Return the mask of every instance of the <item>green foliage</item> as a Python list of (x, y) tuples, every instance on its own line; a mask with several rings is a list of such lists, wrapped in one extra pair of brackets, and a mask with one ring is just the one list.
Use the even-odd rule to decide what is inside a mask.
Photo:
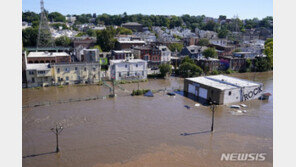
[(226, 28), (222, 28), (224, 29), (219, 30), (218, 35), (219, 38), (226, 38), (229, 32)]
[(29, 12), (23, 12), (22, 15), (22, 21), (25, 21), (31, 23), (35, 21), (35, 22), (39, 22), (40, 17), (39, 14), (37, 14), (33, 12), (27, 11)]
[(235, 71), (233, 71), (233, 70), (229, 68), (230, 69), (228, 69), (224, 72), (227, 74), (235, 73)]
[(180, 52), (182, 50), (183, 46), (183, 44), (181, 43), (172, 43), (168, 45), (168, 47), (172, 52), (176, 51)]
[(62, 28), (63, 29), (68, 29), (68, 26), (67, 28), (66, 24), (58, 23), (56, 23), (49, 25), (55, 29), (59, 29), (60, 25)]
[(58, 22), (65, 22), (66, 21), (65, 16), (64, 17), (61, 13), (57, 12), (53, 12), (48, 14), (48, 19), (49, 21)]
[(182, 64), (187, 62), (193, 64), (195, 64), (193, 59), (192, 59), (188, 56), (184, 57), (184, 58), (181, 63)]
[(138, 90), (133, 90), (132, 92), (132, 96), (137, 96), (142, 95), (148, 92), (150, 90), (148, 89), (141, 89), (143, 90), (140, 89)]
[(173, 34), (173, 37), (180, 40), (183, 38), (175, 34)]
[(96, 45), (91, 48), (93, 49), (98, 49), (101, 53), (102, 51), (102, 50), (100, 46), (101, 45)]
[(264, 53), (267, 57), (267, 60), (269, 64), (268, 66), (270, 67), (271, 70), (273, 67), (273, 40), (271, 37), (269, 40), (268, 38), (265, 42), (265, 46)]
[(83, 32), (79, 32), (76, 36), (77, 37), (81, 37), (87, 35), (87, 34)]
[(271, 63), (269, 61), (268, 57), (257, 57), (254, 61), (254, 68), (253, 70), (257, 72), (262, 72), (267, 71), (272, 69)]
[(179, 68), (179, 74), (183, 77), (193, 77), (201, 75), (203, 72), (203, 71), (200, 67), (195, 64), (187, 62), (185, 62), (181, 64)]
[(200, 46), (208, 46), (209, 44), (209, 40), (205, 38), (203, 38), (199, 40), (197, 44)]
[(203, 27), (204, 30), (215, 31), (217, 31), (219, 25), (213, 21), (211, 20), (207, 22)]
[(112, 27), (107, 27), (107, 28), (103, 30), (97, 31), (97, 44), (102, 47), (100, 48), (104, 51), (109, 51), (116, 48), (118, 45), (118, 41), (114, 38), (116, 34), (116, 30)]
[(211, 73), (211, 75), (218, 75), (219, 73), (219, 71), (215, 70), (214, 69)]
[(169, 64), (161, 64), (160, 66), (159, 64), (159, 69), (162, 77), (164, 77), (171, 74), (172, 72), (172, 66)]
[(70, 38), (66, 36), (63, 36), (56, 38), (55, 41), (56, 46), (61, 46), (66, 47), (70, 46), (71, 42)]
[(217, 54), (218, 55), (216, 50), (214, 50), (216, 49), (211, 47), (206, 49), (202, 52), (203, 56), (205, 56), (206, 58), (210, 57), (213, 58), (217, 58)]
[(241, 52), (242, 50), (238, 48), (233, 51), (235, 52)]
[(91, 29), (88, 29), (86, 32), (87, 35), (91, 37), (96, 37), (96, 35), (97, 35), (95, 30)]
[(32, 46), (36, 46), (37, 42), (38, 30), (38, 28), (34, 28), (28, 27), (30, 28), (27, 28), (23, 30), (22, 31), (22, 38), (23, 46), (25, 47)]
[(122, 27), (118, 27), (116, 30), (116, 34), (118, 34), (131, 35), (133, 33), (132, 30)]

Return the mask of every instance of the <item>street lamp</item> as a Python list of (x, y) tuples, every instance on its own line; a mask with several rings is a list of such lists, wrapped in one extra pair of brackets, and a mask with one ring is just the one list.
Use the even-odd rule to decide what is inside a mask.
[(51, 128), (50, 130), (56, 135), (56, 153), (60, 152), (59, 151), (58, 139), (58, 135), (62, 132), (63, 128), (63, 127), (59, 125), (59, 127), (57, 124), (55, 128)]
[(214, 116), (215, 110), (217, 106), (216, 107), (215, 101), (211, 101), (210, 104), (210, 108), (212, 112), (212, 121), (211, 128), (211, 132), (213, 132), (214, 128)]

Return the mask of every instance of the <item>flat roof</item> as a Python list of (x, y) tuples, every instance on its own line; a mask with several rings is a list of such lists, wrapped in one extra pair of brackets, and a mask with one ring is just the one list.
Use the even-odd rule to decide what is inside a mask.
[(223, 90), (239, 88), (243, 87), (258, 86), (261, 84), (251, 81), (246, 80), (228, 76), (222, 75), (215, 75), (213, 76), (209, 76), (190, 78), (185, 78), (190, 81), (191, 81), (212, 87), (216, 88), (217, 89)]
[(27, 70), (49, 70), (50, 68), (49, 67), (49, 63), (38, 63), (34, 64), (27, 64), (26, 67)]
[(132, 63), (145, 62), (147, 61), (140, 59), (123, 60), (122, 59), (120, 60), (110, 60), (110, 63), (126, 63), (124, 62), (130, 63), (128, 62)]
[(145, 41), (133, 40), (135, 41), (117, 41), (120, 43), (145, 43)]
[(68, 53), (64, 52), (30, 52), (28, 55), (28, 57), (50, 57), (65, 56), (70, 56)]

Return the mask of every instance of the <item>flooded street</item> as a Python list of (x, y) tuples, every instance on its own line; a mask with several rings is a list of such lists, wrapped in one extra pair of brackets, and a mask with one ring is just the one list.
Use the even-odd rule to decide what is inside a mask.
[[(209, 133), (211, 125), (211, 113), (209, 107), (201, 105), (197, 107), (193, 106), (198, 102), (178, 94), (174, 97), (167, 96), (162, 91), (155, 93), (154, 97), (134, 96), (129, 95), (133, 89), (151, 89), (156, 90), (165, 89), (170, 91), (176, 89), (183, 89), (183, 79), (171, 77), (167, 80), (150, 80), (146, 82), (120, 85), (116, 87), (117, 97), (74, 102), (56, 103), (59, 101), (99, 96), (100, 97), (108, 96), (110, 92), (109, 87), (96, 85), (86, 86), (66, 86), (62, 88), (54, 87), (35, 89), (23, 89), (23, 107), (22, 116), (23, 134), (22, 139), (23, 167), (30, 167), (40, 166), (45, 167), (53, 167), (57, 166), (64, 167), (132, 167), (145, 166), (154, 167), (163, 166), (176, 167), (199, 166), (204, 167), (229, 166), (241, 167), (248, 166), (271, 167), (273, 162), (273, 100), (272, 96), (266, 101), (255, 100), (244, 102), (248, 107), (247, 112), (239, 115), (233, 114), (234, 110), (225, 105), (219, 105), (215, 114), (215, 133)], [(266, 160), (261, 162), (234, 162), (220, 161), (221, 153), (266, 153)], [(273, 72), (257, 73), (232, 74), (232, 76), (264, 83), (264, 91), (273, 93)], [(59, 122), (65, 128), (59, 137), (60, 154), (53, 153), (56, 146), (55, 135), (49, 130)], [(36, 107), (27, 107), (45, 102), (49, 104)], [(189, 105), (190, 109), (185, 108), (184, 105)]]

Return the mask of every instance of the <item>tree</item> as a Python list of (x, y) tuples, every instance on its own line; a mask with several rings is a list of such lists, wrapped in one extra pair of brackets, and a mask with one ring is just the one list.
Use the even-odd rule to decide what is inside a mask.
[(205, 38), (203, 38), (199, 40), (197, 44), (200, 46), (205, 46), (209, 45), (209, 40)]
[(267, 57), (267, 60), (271, 69), (273, 68), (273, 40), (271, 37), (269, 40), (268, 38), (265, 42), (265, 46), (264, 53)]
[(181, 64), (186, 63), (186, 62), (191, 64), (195, 64), (193, 59), (192, 59), (188, 56), (186, 56), (186, 58), (185, 56), (181, 62)]
[(132, 30), (122, 27), (118, 27), (116, 30), (116, 34), (118, 34), (131, 35), (133, 33)]
[(65, 16), (64, 17), (61, 13), (57, 12), (53, 12), (49, 14), (48, 13), (48, 17), (49, 21), (60, 22), (65, 22), (66, 21)]
[(98, 45), (96, 45), (91, 48), (93, 49), (98, 49), (101, 53), (102, 51), (102, 50), (100, 46)]
[(172, 66), (169, 64), (161, 64), (160, 66), (159, 64), (159, 69), (162, 77), (164, 77), (171, 74), (172, 72)]
[(118, 43), (118, 41), (114, 38), (116, 34), (116, 30), (112, 27), (107, 27), (106, 29), (97, 31), (97, 44), (101, 47), (103, 51), (109, 51), (115, 48)]
[(227, 36), (229, 31), (228, 30), (224, 28), (224, 29), (219, 30), (218, 35), (219, 38), (226, 38), (226, 36)]
[(70, 38), (69, 38), (66, 36), (62, 36), (57, 38), (56, 37), (55, 42), (56, 46), (62, 46), (66, 47), (70, 46), (71, 42)]
[(62, 27), (62, 29), (68, 29), (68, 28), (66, 24), (59, 23), (56, 23), (49, 25), (55, 29), (59, 29), (59, 27)]
[(181, 43), (172, 43), (168, 45), (168, 47), (172, 52), (176, 51), (180, 52), (182, 50), (183, 46), (183, 44)]
[(208, 48), (206, 49), (202, 52), (203, 56), (207, 57), (206, 58), (210, 57), (213, 58), (217, 58), (217, 50), (216, 52), (215, 48)]
[(40, 16), (37, 14), (33, 12), (27, 11), (29, 12), (23, 12), (22, 15), (22, 21), (28, 22), (31, 23), (35, 21), (39, 22)]
[(30, 27), (28, 28), (27, 28), (23, 30), (22, 31), (22, 38), (23, 46), (26, 47), (31, 46), (29, 47), (36, 46), (37, 42), (38, 30), (38, 28), (34, 28)]
[(209, 21), (204, 25), (202, 29), (206, 30), (213, 31), (217, 30), (218, 24), (216, 23), (212, 20)]
[(87, 35), (91, 37), (96, 37), (96, 31), (92, 29), (88, 29), (86, 32)]
[(182, 63), (179, 68), (179, 74), (184, 77), (193, 77), (201, 75), (203, 72), (203, 71), (200, 67), (195, 64), (187, 62), (183, 63)]

